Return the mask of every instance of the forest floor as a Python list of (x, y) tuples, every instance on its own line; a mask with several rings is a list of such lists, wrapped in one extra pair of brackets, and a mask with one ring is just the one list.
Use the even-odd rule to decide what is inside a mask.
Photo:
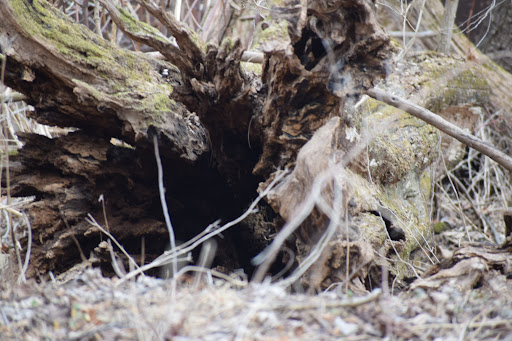
[[(146, 276), (127, 281), (103, 277), (99, 269), (94, 269), (85, 262), (76, 266), (54, 280), (42, 283), (31, 280), (4, 289), (0, 294), (0, 339), (5, 340), (333, 340), (337, 339), (354, 340), (386, 339), (393, 340), (512, 340), (512, 308), (511, 247), (492, 246), (486, 241), (454, 247), (453, 242), (464, 238), (468, 231), (449, 230), (434, 236), (432, 242), (438, 246), (441, 269), (426, 271), (426, 279), (414, 281), (408, 288), (391, 293), (388, 288), (378, 288), (362, 296), (356, 296), (339, 287), (318, 294), (292, 293), (277, 284), (266, 282), (259, 284), (247, 282), (242, 275), (220, 278), (203, 274), (202, 277), (183, 277), (180, 283)], [(450, 250), (458, 250), (452, 259)], [(478, 233), (474, 232), (471, 237), (478, 238)]]

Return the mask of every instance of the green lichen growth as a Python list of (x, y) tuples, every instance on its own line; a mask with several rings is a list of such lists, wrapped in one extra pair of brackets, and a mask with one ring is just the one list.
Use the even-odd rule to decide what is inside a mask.
[[(18, 155), (19, 151), (18, 149), (8, 149), (7, 151), (7, 155), (11, 156), (15, 156)], [(1, 149), (3, 150), (0, 150), (0, 154), (5, 155), (5, 150)]]
[[(369, 146), (370, 169), (374, 178), (379, 181), (386, 182), (394, 182), (399, 179), (403, 179), (411, 170), (420, 171), (424, 169), (433, 161), (436, 154), (432, 152), (437, 144), (439, 136), (435, 128), (414, 117), (403, 111), (387, 105), (377, 105), (373, 104), (367, 107), (375, 111), (371, 114), (365, 117), (365, 121), (370, 131), (379, 131), (379, 134), (372, 141)], [(378, 127), (387, 127), (384, 131), (380, 131)]]
[(392, 225), (400, 228), (406, 233), (406, 240), (401, 242), (397, 249), (400, 258), (397, 258), (396, 266), (392, 270), (393, 274), (401, 278), (411, 275), (409, 267), (403, 265), (400, 259), (406, 261), (410, 260), (411, 254), (430, 232), (429, 217), (424, 194), (420, 188), (420, 178), (417, 173), (412, 171), (400, 181), (394, 184), (378, 186), (374, 183), (369, 182), (360, 175), (347, 169), (343, 174), (343, 179), (350, 184), (354, 191), (351, 195), (351, 201), (355, 203), (356, 212), (352, 212), (352, 223), (358, 229), (358, 233), (361, 239), (371, 244), (375, 250), (381, 249), (388, 238), (382, 219), (374, 213), (379, 210), (380, 205), (392, 212), (393, 218)]
[(485, 77), (481, 70), (479, 65), (474, 65), (469, 68), (458, 60), (440, 55), (434, 52), (430, 52), (420, 54), (416, 56), (414, 62), (419, 64), (422, 74), (416, 78), (418, 83), (414, 86), (421, 88), (424, 93), (431, 93), (419, 104), (436, 113), (441, 111), (448, 106), (465, 104), (476, 105), (484, 105), (489, 101), (490, 91), (489, 86)]
[(103, 40), (97, 36), (92, 37), (86, 28), (80, 25), (71, 23), (71, 20), (51, 6), (48, 2), (39, 0), (34, 0), (31, 7), (26, 2), (19, 0), (13, 0), (11, 4), (20, 24), (23, 28), (26, 37), (33, 36), (42, 38), (52, 45), (54, 45), (58, 52), (67, 55), (73, 55), (79, 61), (88, 61), (92, 65), (98, 65), (98, 61), (109, 57), (102, 47), (104, 44)]
[[(350, 118), (353, 125), (362, 133), (371, 133), (372, 139), (368, 147), (369, 168), (372, 181), (376, 184), (373, 194), (380, 204), (392, 212), (397, 218), (392, 222), (406, 233), (406, 241), (401, 241), (397, 250), (402, 262), (398, 258), (393, 273), (399, 277), (410, 275), (410, 267), (404, 262), (410, 262), (414, 257), (413, 251), (432, 234), (432, 229), (440, 226), (431, 226), (427, 203), (430, 196), (432, 179), (426, 169), (437, 157), (440, 136), (438, 130), (405, 112), (373, 99), (367, 99), (359, 105)], [(462, 105), (481, 106), (487, 102), (490, 94), (481, 66), (465, 65), (459, 61), (432, 53), (427, 53), (414, 57), (404, 74), (392, 74), (388, 80), (389, 88), (413, 96), (422, 96), (414, 102), (432, 111), (439, 112), (450, 106), (458, 106)], [(361, 218), (359, 227), (365, 239), (380, 242), (379, 227), (372, 216)], [(353, 199), (357, 202), (367, 200), (359, 188)]]
[[(406, 239), (401, 245), (399, 252), (400, 259), (404, 261), (408, 261), (412, 253), (425, 238), (423, 237), (430, 235), (430, 231), (429, 218), (425, 198), (420, 194), (411, 192), (410, 196), (407, 196), (408, 186), (410, 190), (418, 190), (418, 181), (414, 180), (417, 176), (413, 171), (404, 180), (396, 184), (384, 186), (384, 190), (378, 197), (384, 207), (392, 211), (397, 218), (392, 222), (394, 226), (401, 228), (405, 233)], [(410, 275), (410, 268), (400, 261), (398, 261), (394, 269), (394, 274), (401, 278)]]
[(232, 51), (234, 49), (236, 41), (230, 37), (227, 37), (223, 39), (221, 43), (221, 49), (223, 49), (228, 53)]
[(72, 81), (78, 86), (83, 88), (87, 90), (88, 91), (90, 96), (94, 98), (94, 100), (98, 102), (102, 102), (105, 101), (105, 96), (106, 98), (107, 94), (103, 93), (98, 90), (93, 86), (87, 83), (77, 79), (73, 79)]
[(426, 198), (430, 198), (430, 195), (432, 191), (432, 178), (429, 172), (426, 171), (422, 173), (420, 181), (420, 188), (425, 199)]
[(284, 39), (288, 39), (289, 37), (288, 26), (288, 22), (284, 20), (277, 23), (279, 24), (269, 26), (269, 27), (262, 31), (259, 37), (261, 42), (262, 41), (267, 41), (267, 40), (279, 38)]
[(436, 86), (436, 81), (434, 78), (431, 83), (425, 85), (433, 90), (433, 96), (423, 104), (433, 112), (439, 112), (448, 106), (466, 104), (482, 106), (488, 103), (490, 94), (489, 86), (482, 72), (476, 67), (458, 73), (454, 78), (449, 80), (447, 86), (443, 88), (443, 87)]
[[(373, 194), (380, 204), (392, 212), (396, 217), (392, 223), (403, 230), (406, 235), (406, 240), (402, 242), (398, 251), (401, 260), (409, 261), (412, 252), (430, 232), (429, 217), (426, 204), (426, 200), (430, 191), (430, 181), (427, 173), (423, 171), (435, 159), (439, 137), (437, 130), (433, 127), (403, 111), (373, 99), (368, 99), (359, 106), (357, 115), (364, 118), (360, 126), (361, 131), (371, 132), (374, 137), (368, 146), (371, 176), (373, 181), (379, 185)], [(383, 242), (381, 237), (388, 238), (376, 222), (372, 222), (373, 218), (369, 216), (364, 218), (360, 228), (364, 230), (365, 239), (369, 239), (374, 242)], [(410, 268), (401, 262), (397, 262), (392, 274), (402, 278), (409, 275)], [(363, 198), (355, 200), (369, 200)]]
[(436, 222), (432, 224), (433, 233), (434, 232), (435, 234), (439, 234), (450, 229), (450, 225), (444, 222)]
[(174, 101), (173, 100), (169, 98), (169, 96), (164, 93), (160, 93), (158, 94), (154, 94), (152, 100), (153, 104), (154, 102), (153, 108), (158, 111), (161, 112), (165, 112), (169, 110), (173, 105)]

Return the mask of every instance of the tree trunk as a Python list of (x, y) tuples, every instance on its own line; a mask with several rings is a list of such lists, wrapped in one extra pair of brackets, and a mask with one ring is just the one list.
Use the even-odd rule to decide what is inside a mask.
[[(179, 49), (157, 31), (142, 25), (107, 0), (102, 0), (117, 26), (133, 39), (157, 49), (167, 60), (163, 61), (115, 47), (84, 27), (73, 23), (45, 1), (0, 0), (0, 10), (4, 15), (0, 32), (11, 39), (1, 47), (6, 62), (5, 84), (25, 94), (35, 109), (33, 117), (41, 123), (79, 129), (75, 132), (52, 140), (31, 134), (24, 136), (25, 145), (18, 155), (12, 190), (13, 196), (35, 196), (35, 201), (27, 207), (33, 226), (33, 247), (29, 276), (50, 271), (63, 271), (79, 260), (79, 247), (85, 255), (94, 250), (101, 257), (101, 232), (83, 220), (89, 213), (111, 232), (131, 254), (149, 261), (165, 249), (167, 231), (161, 211), (152, 136), (157, 136), (163, 163), (167, 203), (178, 240), (188, 240), (217, 218), (231, 219), (244, 211), (254, 196), (288, 168), (257, 213), (226, 234), (215, 264), (230, 269), (240, 267), (253, 271), (249, 260), (265, 247), (274, 229), (282, 232), (255, 262), (261, 265), (255, 276), (261, 278), (283, 244), (288, 243), (301, 266), (295, 271), (312, 287), (327, 287), (330, 283), (358, 278), (357, 288), (361, 288), (374, 265), (392, 266), (384, 258), (393, 249), (399, 259), (406, 258), (429, 234), (427, 201), (430, 185), (423, 172), (435, 159), (438, 136), (433, 128), (399, 110), (367, 98), (363, 93), (387, 76), (388, 87), (433, 111), (453, 110), (464, 113), (487, 102), (489, 88), (479, 82), (479, 66), (463, 67), (445, 79), (450, 96), (427, 83), (440, 70), (451, 70), (457, 61), (424, 53), (398, 65), (392, 63), (393, 48), (389, 38), (377, 24), (368, 1), (278, 1), (256, 31), (257, 43), (265, 55), (261, 76), (246, 72), (240, 65), (242, 50), (238, 41), (225, 40), (220, 47), (201, 43), (195, 34), (147, 0), (138, 1), (175, 36)], [(113, 136), (131, 145), (126, 148), (109, 143)], [(403, 275), (409, 270), (396, 267), (394, 273)], [(143, 256), (141, 249), (142, 235), (147, 245)], [(450, 87), (451, 82), (461, 82), (462, 86)], [(319, 265), (308, 269), (310, 260)], [(26, 247), (26, 236), (20, 243)]]

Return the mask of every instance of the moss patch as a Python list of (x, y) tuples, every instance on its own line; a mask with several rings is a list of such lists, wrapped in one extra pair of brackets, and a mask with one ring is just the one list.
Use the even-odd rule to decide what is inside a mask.
[[(131, 53), (111, 44), (82, 25), (76, 24), (46, 1), (38, 0), (33, 0), (30, 5), (20, 0), (13, 0), (11, 4), (18, 20), (26, 32), (26, 37), (33, 36), (45, 41), (46, 46), (53, 46), (57, 52), (84, 66), (95, 69), (95, 73), (111, 81), (114, 74), (117, 78), (127, 79), (142, 78), (147, 81), (151, 80), (148, 73), (151, 68), (149, 64), (136, 57)], [(79, 71), (85, 72), (85, 68)]]
[[(148, 120), (148, 126), (156, 121), (163, 122), (167, 112), (174, 111), (184, 111), (177, 109), (177, 103), (169, 98), (174, 89), (171, 85), (160, 79), (154, 66), (141, 54), (124, 50), (112, 44), (81, 25), (75, 23), (46, 1), (40, 0), (34, 0), (30, 3), (19, 0), (13, 0), (11, 4), (19, 23), (24, 27), (25, 37), (36, 38), (44, 43), (47, 50), (56, 52), (67, 58), (69, 69), (63, 70), (72, 81), (71, 87), (74, 87), (79, 101), (85, 101), (84, 97), (92, 97), (95, 102), (108, 107), (113, 105), (114, 110), (119, 107), (132, 108), (148, 116), (141, 121)], [(123, 22), (132, 29), (144, 30), (157, 36), (159, 32), (151, 26), (141, 23), (124, 11), (120, 10)], [(119, 118), (130, 121), (130, 117), (118, 112)]]

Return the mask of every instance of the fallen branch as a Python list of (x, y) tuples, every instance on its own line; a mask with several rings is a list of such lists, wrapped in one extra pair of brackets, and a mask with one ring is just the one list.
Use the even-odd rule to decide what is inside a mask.
[(466, 132), (457, 126), (447, 121), (430, 111), (397, 96), (392, 95), (380, 89), (373, 88), (367, 91), (368, 95), (378, 100), (386, 103), (410, 114), (424, 121), (461, 142), (491, 158), (508, 170), (512, 172), (512, 158), (497, 149), (491, 145)]

